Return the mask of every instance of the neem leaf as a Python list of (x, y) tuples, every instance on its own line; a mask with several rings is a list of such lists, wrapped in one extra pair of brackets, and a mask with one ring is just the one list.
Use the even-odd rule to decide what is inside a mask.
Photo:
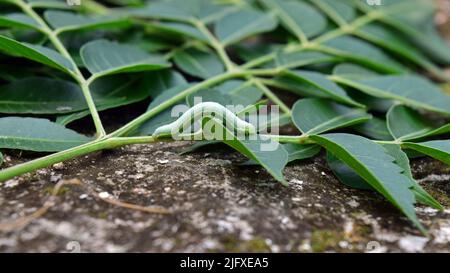
[(207, 79), (219, 74), (224, 71), (224, 66), (218, 56), (211, 52), (206, 52), (194, 49), (187, 49), (189, 50), (178, 51), (174, 56), (174, 60), (178, 67), (179, 67), (186, 73), (190, 75), (198, 77), (203, 79)]
[(373, 45), (356, 38), (349, 36), (342, 36), (337, 38), (327, 41), (322, 45), (315, 47), (316, 50), (319, 50), (325, 53), (335, 55), (366, 66), (389, 73), (396, 73), (396, 74), (405, 72), (405, 69), (397, 62), (392, 58), (387, 55), (381, 50)]
[(219, 39), (224, 45), (228, 45), (239, 41), (253, 35), (261, 33), (270, 31), (276, 28), (277, 22), (273, 15), (266, 13), (254, 10), (243, 10), (232, 13), (226, 16), (217, 22), (215, 26), (215, 32)]
[(312, 94), (317, 93), (316, 97), (322, 95), (322, 96), (330, 98), (336, 101), (355, 106), (359, 107), (363, 107), (362, 105), (352, 100), (342, 88), (329, 79), (324, 75), (320, 73), (316, 72), (299, 70), (294, 71), (284, 71), (282, 74), (283, 76), (288, 77), (294, 80), (300, 89), (307, 90)]
[(158, 22), (151, 25), (158, 31), (176, 35), (185, 36), (189, 38), (194, 38), (205, 42), (209, 39), (201, 32), (196, 28), (191, 25), (183, 23), (173, 22)]
[(437, 135), (444, 134), (450, 132), (450, 124), (447, 124), (441, 127), (437, 128), (432, 126), (432, 122), (427, 120), (423, 117), (416, 111), (406, 106), (400, 105), (394, 105), (389, 111), (387, 115), (387, 123), (389, 130), (394, 138), (402, 141), (406, 140), (410, 140), (422, 138)]
[(289, 143), (283, 145), (284, 149), (288, 152), (288, 162), (292, 162), (293, 161), (306, 159), (310, 158), (316, 155), (320, 152), (321, 148), (319, 145), (309, 144), (299, 144)]
[(78, 85), (72, 82), (56, 79), (40, 77), (30, 77), (15, 81), (1, 87), (0, 98), (0, 113), (19, 114), (59, 114), (75, 112), (87, 109), (87, 105), (80, 89)]
[(95, 40), (84, 45), (81, 49), (80, 53), (83, 61), (86, 67), (96, 78), (107, 75), (120, 73), (137, 72), (163, 69), (171, 66), (161, 56), (151, 55), (136, 47), (103, 40)]
[(283, 26), (302, 41), (304, 36), (305, 37), (309, 38), (321, 33), (327, 28), (327, 20), (322, 14), (309, 4), (303, 2), (288, 0), (290, 1), (282, 0), (263, 0), (264, 5), (271, 10), (275, 11), (277, 15), (280, 19)]
[(91, 140), (91, 139), (46, 119), (34, 118), (10, 117), (0, 118), (0, 148), (17, 149), (44, 152), (53, 152), (60, 151), (84, 144)]
[(387, 153), (385, 149), (380, 145), (370, 140), (360, 136), (345, 134), (328, 134), (317, 136), (311, 136), (312, 139), (332, 153), (350, 167), (376, 190), (380, 193), (405, 214), (422, 232), (427, 233), (417, 218), (414, 207), (415, 199), (414, 193), (412, 189), (415, 183), (403, 174), (403, 169), (394, 163), (395, 159)]
[(369, 190), (374, 188), (369, 184), (354, 171), (346, 164), (335, 156), (330, 152), (327, 152), (326, 159), (329, 167), (340, 182), (352, 188)]
[(74, 68), (71, 62), (66, 58), (61, 55), (57, 52), (52, 49), (37, 45), (34, 45), (26, 43), (22, 43), (4, 36), (0, 35), (0, 51), (2, 51), (9, 55), (26, 58), (58, 69), (67, 73), (72, 73)]
[(63, 32), (77, 30), (89, 30), (103, 28), (114, 28), (123, 27), (129, 25), (129, 21), (125, 17), (111, 16), (89, 16), (65, 11), (61, 11), (49, 10), (44, 13), (44, 16), (48, 23), (58, 32)]
[(335, 129), (349, 126), (364, 122), (371, 119), (371, 115), (360, 109), (356, 108), (350, 108), (324, 99), (312, 98), (298, 100), (294, 105), (292, 111), (292, 119), (297, 128), (305, 134), (311, 135), (318, 134)]
[(358, 124), (353, 127), (356, 131), (364, 135), (376, 140), (391, 140), (393, 139), (387, 127), (387, 124), (385, 120), (376, 117), (372, 117), (372, 119), (368, 120), (368, 121), (361, 124)]
[(215, 91), (216, 90), (222, 94), (229, 96), (233, 102), (230, 104), (245, 106), (252, 105), (258, 101), (262, 98), (263, 94), (260, 89), (252, 85), (252, 83), (248, 81), (238, 80), (229, 80), (215, 87)]
[(357, 16), (357, 12), (355, 8), (349, 0), (338, 0), (340, 1), (332, 0), (309, 0), (314, 4), (330, 17), (333, 21), (338, 21), (344, 20), (342, 21), (350, 22), (354, 20)]
[(407, 142), (402, 144), (402, 147), (412, 149), (421, 153), (427, 155), (443, 162), (450, 165), (450, 140), (437, 140), (433, 141), (415, 143)]
[(170, 0), (168, 1), (164, 1), (150, 2), (146, 7), (129, 10), (129, 13), (136, 16), (147, 17), (155, 19), (161, 19), (185, 22), (189, 22), (194, 19), (200, 20), (206, 23), (211, 23), (220, 19), (238, 8), (234, 5), (221, 5), (209, 0)]
[[(149, 81), (151, 81), (151, 75), (142, 75), (142, 78), (133, 78), (124, 76), (120, 77), (114, 76), (102, 78), (92, 84), (90, 90), (98, 111), (101, 111), (141, 101), (149, 97), (151, 90)], [(67, 115), (60, 116), (57, 118), (56, 123), (66, 125), (91, 114), (88, 109), (83, 111), (74, 113)]]
[(7, 27), (29, 28), (39, 30), (40, 28), (39, 24), (32, 18), (24, 14), (20, 13), (9, 13), (11, 14), (0, 15), (0, 26)]
[(299, 67), (316, 64), (331, 63), (342, 60), (338, 57), (326, 54), (320, 52), (306, 51), (302, 51), (300, 52), (278, 52), (274, 61), (265, 65), (265, 67), (271, 67), (286, 68), (286, 69)]
[[(414, 184), (412, 189), (418, 201), (437, 209), (441, 210), (444, 208), (416, 182), (412, 176), (408, 157), (401, 149), (399, 145), (393, 144), (387, 144), (383, 146), (387, 153), (395, 159), (395, 164), (396, 164), (403, 169), (403, 174), (411, 180)], [(327, 162), (329, 166), (338, 179), (344, 184), (353, 188), (362, 189), (373, 189), (373, 187), (369, 184), (353, 170), (347, 165), (331, 153), (327, 152)]]
[(282, 172), (288, 162), (288, 154), (282, 145), (270, 139), (268, 139), (259, 135), (252, 135), (248, 138), (243, 139), (237, 137), (220, 123), (216, 122), (216, 130), (223, 130), (224, 134), (224, 138), (219, 140), (238, 151), (252, 160), (258, 163), (262, 166), (278, 181), (284, 185), (288, 185)]
[(441, 91), (438, 87), (425, 78), (415, 75), (403, 75), (399, 76), (384, 76), (372, 77), (365, 79), (353, 80), (348, 78), (337, 76), (333, 76), (333, 80), (337, 82), (354, 88), (375, 97), (395, 100), (401, 102), (406, 105), (444, 114), (450, 115), (450, 96)]

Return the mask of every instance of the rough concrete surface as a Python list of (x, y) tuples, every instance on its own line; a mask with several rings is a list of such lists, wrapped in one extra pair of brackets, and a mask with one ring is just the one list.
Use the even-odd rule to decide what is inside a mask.
[[(393, 207), (380, 196), (371, 192), (351, 189), (338, 182), (327, 168), (322, 156), (290, 165), (285, 172), (290, 187), (285, 187), (273, 181), (270, 175), (258, 167), (241, 167), (238, 163), (245, 161), (244, 157), (227, 149), (212, 149), (188, 155), (178, 155), (190, 145), (186, 143), (158, 143), (151, 145), (131, 146), (86, 156), (3, 183), (0, 193), (0, 211), (1, 227), (15, 230), (0, 232), (0, 251), (7, 252), (27, 251), (52, 252), (82, 251), (89, 252), (160, 252), (215, 252), (219, 251), (282, 252), (336, 251), (345, 252), (377, 251), (428, 252), (437, 251), (448, 252), (450, 248), (450, 168), (433, 160), (424, 159), (413, 162), (415, 178), (448, 208), (442, 213), (420, 205), (416, 209), (421, 220), (430, 232), (429, 238), (424, 237)], [(58, 182), (71, 179), (81, 181), (86, 186), (66, 185), (60, 190), (48, 212), (23, 227), (4, 225), (15, 219), (31, 214), (43, 205)], [(102, 199), (112, 198), (143, 206), (160, 206), (169, 210), (171, 214), (161, 215), (120, 207), (103, 202)], [(11, 156), (8, 165), (17, 163)]]

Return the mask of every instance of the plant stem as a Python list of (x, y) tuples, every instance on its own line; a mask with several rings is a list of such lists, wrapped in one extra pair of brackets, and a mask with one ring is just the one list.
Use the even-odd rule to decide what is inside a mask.
[(279, 106), (283, 112), (289, 116), (292, 116), (291, 109), (268, 88), (258, 79), (254, 78), (251, 78), (250, 81), (252, 81), (258, 89), (259, 89), (264, 93), (266, 97)]
[(97, 151), (107, 149), (111, 149), (130, 144), (139, 144), (156, 142), (153, 137), (145, 137), (141, 138), (113, 138), (96, 140), (92, 142), (70, 149), (56, 153), (37, 159), (5, 169), (0, 172), (0, 182), (10, 179), (22, 174), (51, 166), (57, 163), (71, 159)]
[(50, 41), (60, 54), (70, 61), (75, 72), (70, 75), (79, 83), (89, 109), (99, 138), (105, 136), (106, 134), (101, 121), (88, 85), (84, 77), (73, 59), (57, 35), (41, 17), (33, 9), (30, 5), (22, 0), (16, 2), (19, 7), (23, 10), (23, 12), (35, 20), (41, 26), (43, 34), (44, 32), (47, 36)]
[(215, 50), (223, 62), (228, 72), (229, 71), (233, 71), (235, 67), (235, 66), (231, 60), (226, 52), (224, 47), (210, 31), (202, 21), (198, 20), (193, 20), (192, 23), (199, 31), (205, 35), (209, 42), (210, 46), (212, 46)]

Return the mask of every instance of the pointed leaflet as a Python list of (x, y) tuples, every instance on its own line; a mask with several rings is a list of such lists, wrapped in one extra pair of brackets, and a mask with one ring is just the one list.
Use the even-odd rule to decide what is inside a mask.
[(40, 77), (30, 77), (15, 81), (7, 85), (1, 86), (0, 99), (0, 113), (19, 114), (61, 114), (79, 111), (87, 109), (87, 105), (81, 91), (80, 87), (76, 84), (72, 82), (56, 79)]
[(193, 38), (206, 42), (208, 41), (208, 38), (200, 31), (196, 28), (191, 25), (183, 23), (173, 22), (156, 22), (158, 23), (153, 23), (151, 26), (161, 33), (166, 33), (171, 35), (182, 36), (186, 36), (186, 38)]
[(335, 129), (345, 127), (364, 122), (371, 119), (371, 115), (360, 109), (356, 108), (351, 108), (331, 102), (324, 99), (311, 98), (299, 100), (295, 103), (292, 110), (292, 119), (297, 128), (305, 134), (311, 135), (318, 134)]
[(340, 58), (335, 56), (330, 55), (319, 52), (306, 51), (296, 52), (282, 52), (277, 52), (275, 60), (272, 62), (267, 63), (264, 67), (271, 68), (271, 67), (284, 68), (288, 69), (291, 68), (295, 68), (309, 65), (318, 64), (331, 63), (336, 62), (340, 60)]
[(324, 75), (320, 73), (316, 72), (297, 70), (293, 71), (284, 71), (282, 75), (291, 79), (294, 80), (299, 89), (305, 90), (309, 91), (310, 94), (318, 96), (327, 97), (339, 102), (359, 107), (362, 107), (362, 105), (352, 100), (342, 88), (330, 80)]
[(11, 14), (0, 15), (0, 26), (5, 27), (29, 28), (39, 30), (40, 28), (39, 24), (32, 18), (24, 14), (20, 13), (9, 13)]
[(77, 30), (90, 30), (102, 28), (114, 28), (123, 27), (129, 25), (129, 21), (125, 17), (111, 16), (90, 16), (78, 14), (72, 12), (49, 10), (44, 13), (44, 16), (47, 22), (58, 32), (63, 32)]
[(345, 77), (333, 76), (333, 80), (337, 82), (354, 88), (375, 97), (395, 100), (401, 102), (406, 105), (444, 114), (450, 115), (450, 96), (441, 91), (438, 87), (428, 80), (416, 75), (403, 75), (401, 76), (384, 76), (372, 77), (365, 79), (353, 80)]
[(389, 130), (394, 138), (400, 140), (410, 140), (443, 134), (450, 132), (450, 123), (443, 126), (438, 128), (432, 125), (433, 123), (423, 117), (416, 111), (408, 107), (401, 105), (394, 105), (389, 111), (387, 115), (387, 123)]
[(413, 190), (414, 182), (403, 174), (403, 169), (394, 163), (394, 158), (388, 154), (382, 146), (366, 138), (354, 135), (346, 134), (327, 134), (319, 136), (311, 136), (312, 139), (332, 153), (338, 158), (348, 165), (376, 190), (384, 196), (407, 216), (424, 234), (425, 230), (417, 218), (414, 209), (415, 198)]
[(57, 52), (52, 49), (37, 45), (34, 45), (26, 43), (22, 43), (4, 36), (0, 35), (0, 50), (9, 55), (26, 58), (58, 69), (67, 73), (72, 73), (74, 68), (71, 62), (66, 58), (61, 55)]
[(386, 121), (382, 119), (375, 117), (373, 117), (373, 118), (361, 124), (359, 124), (353, 127), (356, 131), (364, 135), (376, 140), (386, 140), (388, 141), (393, 139), (387, 127)]
[(314, 36), (323, 32), (327, 26), (327, 21), (325, 17), (313, 7), (307, 3), (293, 0), (285, 1), (287, 0), (263, 0), (264, 5), (271, 11), (275, 11), (283, 26), (293, 34), (300, 40), (303, 41), (304, 37), (307, 38)]
[(206, 52), (194, 49), (186, 49), (188, 50), (178, 51), (174, 56), (174, 60), (178, 67), (179, 67), (186, 73), (190, 75), (198, 77), (203, 79), (207, 79), (224, 72), (224, 66), (218, 56), (211, 52)]
[(273, 15), (255, 10), (243, 10), (241, 11), (235, 12), (226, 16), (217, 22), (215, 26), (215, 32), (221, 42), (225, 45), (229, 45), (240, 41), (250, 36), (261, 33), (270, 31), (276, 28), (277, 22)]
[(315, 46), (313, 49), (321, 51), (325, 53), (335, 55), (372, 68), (384, 72), (397, 74), (405, 72), (403, 66), (387, 55), (381, 50), (373, 45), (356, 38), (349, 36), (342, 36), (326, 42), (322, 45)]
[(0, 118), (0, 148), (17, 149), (44, 152), (53, 152), (65, 150), (86, 143), (92, 139), (79, 134), (58, 124), (53, 123), (46, 119), (13, 117), (6, 117), (4, 118)]
[[(436, 209), (443, 210), (443, 206), (430, 195), (416, 182), (412, 176), (408, 157), (401, 149), (399, 145), (395, 144), (387, 144), (382, 146), (389, 155), (395, 159), (395, 163), (404, 170), (402, 173), (414, 183), (413, 190), (417, 200)], [(362, 189), (373, 189), (373, 187), (369, 184), (352, 169), (342, 161), (335, 157), (332, 153), (328, 152), (327, 155), (327, 163), (339, 180), (343, 183), (353, 188)]]
[(432, 141), (417, 143), (413, 143), (407, 142), (402, 144), (402, 147), (412, 149), (421, 153), (427, 155), (443, 162), (450, 165), (450, 140), (436, 140)]
[(238, 80), (229, 80), (215, 87), (215, 89), (222, 94), (229, 96), (232, 100), (232, 104), (236, 106), (240, 105), (246, 107), (244, 106), (252, 105), (258, 101), (262, 98), (263, 94), (259, 89), (252, 85), (252, 83), (248, 81)]
[(336, 23), (341, 22), (350, 22), (354, 20), (357, 16), (357, 12), (355, 8), (351, 2), (353, 0), (338, 0), (340, 1), (332, 0), (308, 0), (313, 4), (314, 4)]
[[(149, 97), (151, 91), (151, 83), (150, 85), (151, 77), (155, 75), (151, 73), (144, 73), (136, 77), (129, 77), (128, 75), (114, 76), (102, 78), (92, 84), (90, 90), (98, 111), (101, 111), (126, 105), (141, 101)], [(90, 115), (89, 109), (84, 111), (78, 112), (58, 117), (56, 121), (59, 124), (66, 125), (74, 121)]]
[(128, 11), (132, 15), (157, 19), (162, 19), (185, 22), (189, 22), (193, 19), (201, 20), (205, 23), (211, 23), (218, 20), (237, 9), (238, 7), (234, 5), (222, 5), (209, 0), (172, 0), (166, 1), (152, 1), (144, 8), (133, 9)]
[(306, 159), (310, 158), (316, 155), (320, 152), (321, 148), (319, 145), (309, 144), (299, 144), (289, 143), (283, 145), (283, 148), (287, 151), (288, 155), (288, 162), (292, 162), (293, 161)]
[(95, 40), (84, 45), (81, 49), (80, 53), (83, 61), (86, 67), (93, 75), (96, 78), (107, 75), (120, 73), (135, 72), (163, 69), (171, 66), (164, 59), (163, 57), (151, 55), (136, 47), (103, 40)]

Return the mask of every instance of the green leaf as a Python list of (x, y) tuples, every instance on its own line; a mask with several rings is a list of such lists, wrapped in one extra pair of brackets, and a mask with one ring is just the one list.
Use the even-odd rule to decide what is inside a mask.
[(315, 46), (313, 49), (329, 54), (335, 55), (348, 60), (383, 72), (399, 74), (405, 72), (404, 67), (378, 48), (366, 42), (350, 36), (342, 36), (325, 42), (324, 45)]
[(423, 66), (428, 67), (432, 66), (432, 65), (425, 56), (408, 41), (399, 36), (398, 33), (380, 24), (369, 24), (356, 31), (356, 34), (360, 37), (392, 52), (415, 63)]
[(450, 165), (450, 140), (436, 140), (432, 141), (417, 143), (413, 143), (407, 142), (402, 144), (402, 147), (412, 149), (421, 153), (427, 155), (443, 162)]
[(19, 114), (59, 114), (75, 112), (87, 109), (87, 105), (80, 89), (78, 85), (74, 83), (62, 80), (40, 77), (30, 77), (15, 81), (7, 85), (1, 86), (0, 99), (0, 113)]
[[(403, 174), (411, 180), (414, 184), (412, 189), (418, 201), (424, 204), (440, 210), (443, 209), (442, 205), (430, 195), (416, 182), (412, 176), (408, 157), (401, 149), (399, 145), (393, 144), (382, 145), (387, 153), (395, 159), (395, 164), (396, 164), (403, 169)], [(373, 189), (373, 187), (369, 184), (347, 165), (332, 154), (328, 152), (327, 155), (327, 162), (329, 166), (340, 181), (350, 187), (360, 189)]]
[(288, 69), (293, 68), (316, 64), (332, 63), (340, 60), (341, 58), (318, 52), (306, 51), (301, 52), (290, 52), (292, 53), (284, 52), (278, 52), (274, 61), (269, 63), (264, 66), (267, 67), (275, 67)]
[(66, 58), (61, 55), (57, 52), (52, 49), (37, 45), (34, 45), (26, 43), (22, 43), (4, 36), (0, 35), (0, 51), (2, 51), (9, 55), (26, 58), (46, 65), (60, 70), (67, 73), (72, 73), (74, 68), (71, 62)]
[(78, 30), (91, 30), (105, 28), (117, 28), (124, 27), (130, 25), (130, 23), (127, 19), (123, 17), (113, 16), (89, 16), (65, 11), (61, 11), (49, 10), (44, 13), (45, 18), (50, 25), (52, 27), (58, 32), (64, 32)]
[(3, 155), (0, 150), (0, 166), (3, 164), (4, 160), (4, 159)]
[(91, 140), (91, 139), (75, 132), (62, 126), (45, 119), (33, 118), (9, 117), (0, 118), (0, 148), (17, 149), (44, 152), (53, 152), (60, 151), (84, 144)]
[(223, 18), (216, 23), (215, 28), (215, 32), (221, 42), (225, 45), (229, 45), (240, 41), (250, 36), (261, 33), (271, 31), (275, 29), (277, 25), (277, 21), (271, 14), (267, 14), (259, 11), (253, 10), (243, 10), (228, 15)]
[[(157, 84), (160, 84), (159, 79), (154, 77), (159, 77), (161, 73), (153, 72), (148, 73), (144, 73), (136, 77), (120, 76), (113, 76), (102, 78), (94, 82), (91, 86), (91, 92), (98, 111), (102, 111), (138, 102), (143, 100), (149, 97), (151, 92), (155, 90)], [(58, 117), (56, 121), (59, 124), (66, 125), (74, 121), (90, 115), (90, 111), (86, 110), (84, 111)]]
[(318, 145), (310, 144), (299, 144), (290, 143), (282, 145), (284, 146), (282, 147), (287, 151), (288, 155), (288, 162), (294, 162), (292, 161), (307, 159), (313, 157), (319, 153), (321, 149), (322, 148)]
[(248, 140), (247, 138), (243, 139), (237, 137), (221, 124), (216, 122), (216, 130), (223, 130), (225, 136), (219, 140), (241, 153), (250, 159), (258, 163), (262, 166), (278, 181), (284, 185), (288, 185), (282, 172), (288, 162), (288, 154), (281, 144), (258, 135), (252, 135)]
[(207, 79), (224, 72), (224, 68), (223, 64), (219, 58), (214, 53), (201, 51), (194, 49), (187, 49), (189, 50), (178, 51), (174, 56), (174, 60), (177, 66), (186, 73), (190, 75), (198, 77), (203, 79)]
[(412, 189), (414, 186), (414, 182), (403, 174), (403, 169), (394, 163), (395, 159), (387, 153), (385, 149), (380, 145), (370, 140), (363, 137), (347, 134), (328, 134), (319, 136), (311, 136), (312, 139), (332, 153), (350, 167), (376, 190), (386, 198), (400, 210), (424, 233), (427, 233), (416, 216), (414, 207), (415, 199), (414, 193)]
[(298, 1), (272, 0), (263, 0), (264, 5), (271, 11), (274, 11), (280, 19), (283, 26), (294, 35), (302, 41), (304, 37), (309, 38), (317, 35), (323, 32), (327, 26), (327, 20), (323, 15), (312, 6), (306, 3)]
[(360, 107), (364, 106), (360, 104), (351, 99), (344, 90), (336, 84), (330, 80), (324, 75), (320, 73), (309, 71), (297, 70), (295, 71), (284, 71), (282, 76), (288, 77), (294, 80), (298, 86), (298, 88), (311, 94), (315, 94), (315, 96), (330, 98), (336, 101), (355, 106)]
[(310, 135), (318, 134), (339, 128), (346, 127), (367, 121), (373, 116), (360, 109), (356, 108), (351, 108), (328, 101), (324, 99), (312, 98), (298, 100), (294, 105), (292, 111), (292, 119), (295, 125), (302, 133)]
[(233, 104), (232, 98), (229, 95), (220, 93), (213, 89), (203, 89), (186, 97), (186, 102), (189, 107), (191, 107), (197, 104), (204, 102), (215, 102), (220, 104), (224, 106), (229, 106)]
[(164, 33), (181, 36), (185, 36), (188, 38), (193, 38), (204, 42), (208, 42), (208, 38), (201, 32), (196, 28), (188, 24), (175, 22), (158, 22), (151, 25), (156, 29), (156, 31), (160, 33)]
[(11, 14), (0, 15), (0, 26), (5, 27), (27, 28), (35, 29), (40, 31), (40, 27), (38, 23), (32, 18), (24, 14), (20, 13), (9, 13)]
[(331, 153), (331, 152), (327, 152), (326, 159), (329, 167), (341, 183), (355, 189), (371, 190), (374, 188), (371, 186), (353, 170), (346, 164)]
[(84, 45), (81, 49), (80, 53), (83, 61), (86, 67), (91, 73), (96, 78), (107, 75), (121, 73), (137, 72), (163, 69), (171, 66), (162, 57), (149, 54), (136, 47), (103, 40), (95, 40)]
[(340, 1), (332, 0), (309, 0), (314, 4), (330, 17), (332, 20), (337, 21), (352, 22), (357, 16), (357, 12), (350, 0), (338, 0)]
[(389, 111), (387, 115), (387, 123), (389, 130), (391, 134), (394, 138), (402, 141), (423, 138), (436, 135), (444, 134), (450, 132), (450, 124), (447, 124), (438, 128), (434, 127), (431, 121), (427, 120), (423, 117), (416, 111), (408, 107), (401, 105), (394, 105)]
[(387, 127), (386, 121), (382, 119), (375, 117), (373, 117), (373, 118), (361, 124), (357, 124), (354, 128), (356, 131), (364, 135), (376, 140), (384, 140), (388, 141), (393, 139)]
[(236, 6), (223, 5), (217, 4), (209, 0), (172, 0), (168, 1), (163, 1), (151, 2), (144, 8), (137, 8), (128, 12), (136, 16), (149, 17), (155, 19), (162, 19), (185, 22), (189, 22), (194, 19), (200, 20), (206, 23), (211, 23), (218, 20), (237, 9)]
[(231, 105), (240, 105), (245, 106), (252, 105), (258, 101), (262, 98), (263, 94), (259, 88), (253, 86), (251, 82), (240, 80), (229, 80), (215, 87), (215, 89), (222, 94), (230, 97), (232, 101)]
[(337, 82), (354, 88), (375, 97), (395, 100), (409, 106), (425, 109), (434, 112), (450, 115), (450, 96), (441, 91), (440, 89), (428, 80), (416, 75), (404, 75), (402, 76), (385, 76), (371, 77), (366, 79), (354, 80), (338, 76), (334, 76), (333, 79)]

